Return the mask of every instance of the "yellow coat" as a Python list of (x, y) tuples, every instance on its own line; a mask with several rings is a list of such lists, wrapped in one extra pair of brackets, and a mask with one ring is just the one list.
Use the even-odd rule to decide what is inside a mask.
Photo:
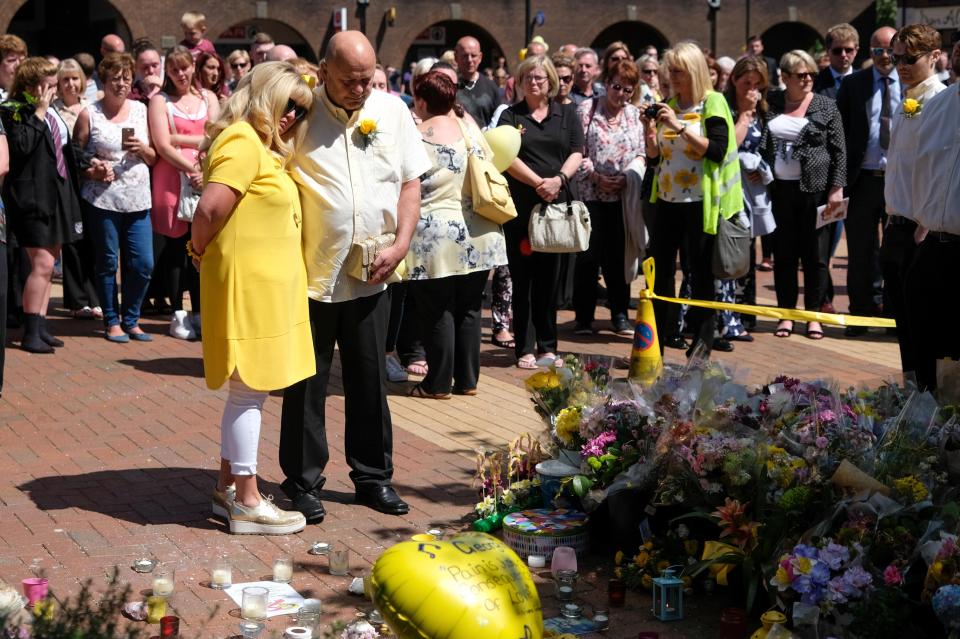
[(315, 374), (315, 359), (309, 320), (306, 271), (301, 249), (301, 212), (297, 187), (276, 158), (266, 149), (255, 131), (248, 123), (241, 121), (230, 126), (219, 134), (210, 148), (205, 168), (205, 181), (224, 184), (241, 194), (225, 225), (204, 250), (200, 271), (204, 370), (208, 388), (217, 389), (237, 370), (244, 383), (256, 390), (282, 389)]

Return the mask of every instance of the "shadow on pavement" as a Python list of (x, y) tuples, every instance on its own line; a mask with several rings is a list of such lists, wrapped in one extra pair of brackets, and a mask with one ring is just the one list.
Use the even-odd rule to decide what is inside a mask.
[(202, 357), (169, 357), (171, 358), (140, 359), (119, 359), (117, 363), (134, 368), (138, 371), (164, 375), (188, 376), (202, 378), (204, 374)]

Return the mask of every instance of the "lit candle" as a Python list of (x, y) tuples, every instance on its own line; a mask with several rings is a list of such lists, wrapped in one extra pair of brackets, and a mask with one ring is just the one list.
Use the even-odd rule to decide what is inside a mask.
[(528, 565), (533, 568), (544, 568), (546, 560), (545, 556), (541, 555), (528, 555)]
[(558, 592), (558, 598), (563, 599), (568, 599), (572, 598), (573, 590), (571, 586), (564, 585), (559, 587)]
[(258, 620), (266, 618), (266, 607), (264, 602), (260, 600), (250, 600), (244, 602), (241, 615), (243, 618), (248, 619)]
[(277, 562), (274, 566), (273, 571), (273, 581), (283, 583), (291, 581), (293, 573), (293, 568), (290, 564)]
[(174, 587), (173, 580), (168, 577), (158, 577), (153, 580), (152, 587), (153, 594), (159, 596), (167, 596), (172, 594)]
[(217, 568), (212, 571), (211, 580), (213, 584), (219, 586), (230, 585), (232, 580), (231, 569)]

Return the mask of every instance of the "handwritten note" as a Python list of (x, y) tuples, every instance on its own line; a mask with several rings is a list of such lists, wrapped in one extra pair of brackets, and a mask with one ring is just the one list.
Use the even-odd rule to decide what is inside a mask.
[(304, 599), (293, 587), (288, 584), (277, 583), (272, 581), (256, 581), (258, 582), (236, 583), (223, 591), (239, 606), (242, 606), (242, 592), (245, 587), (263, 587), (268, 589), (267, 612), (267, 617), (270, 618), (281, 615), (296, 614), (303, 605)]

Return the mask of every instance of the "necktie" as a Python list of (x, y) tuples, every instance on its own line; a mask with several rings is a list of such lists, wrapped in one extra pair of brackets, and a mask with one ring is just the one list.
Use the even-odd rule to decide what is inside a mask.
[(48, 112), (45, 118), (51, 132), (53, 139), (55, 151), (57, 170), (61, 178), (66, 178), (66, 169), (61, 142), (61, 137), (60, 128), (56, 118), (52, 114)]
[(892, 79), (888, 77), (882, 77), (882, 91), (881, 100), (879, 141), (880, 147), (885, 150), (889, 148), (890, 134), (890, 121), (891, 111), (889, 99), (889, 85)]
[(843, 79), (843, 76), (836, 76), (835, 79), (835, 88), (838, 90), (840, 87), (841, 83)]

